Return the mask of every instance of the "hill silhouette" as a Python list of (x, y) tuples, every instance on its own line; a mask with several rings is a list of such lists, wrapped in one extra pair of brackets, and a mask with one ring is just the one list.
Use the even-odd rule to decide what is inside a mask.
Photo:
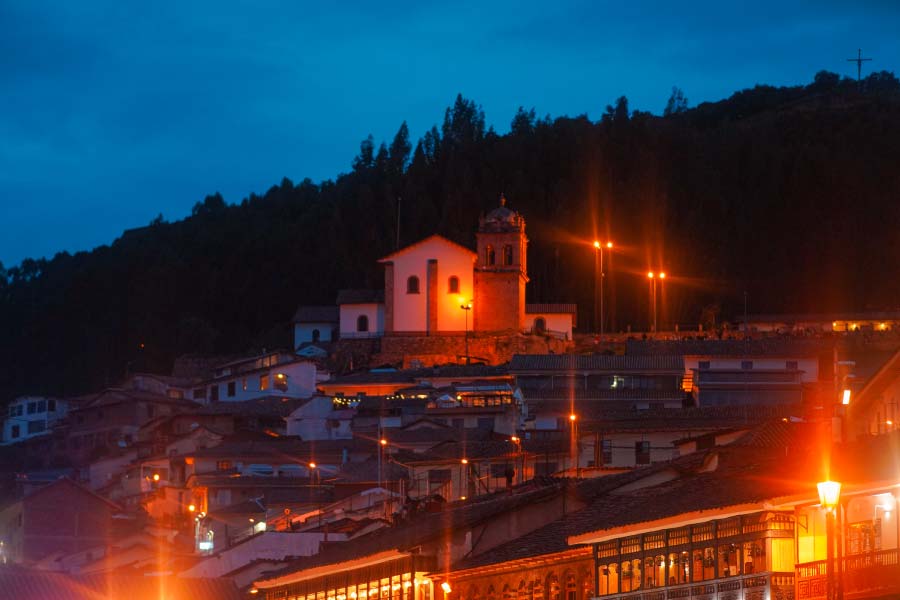
[(742, 310), (746, 291), (752, 312), (896, 309), (900, 288), (898, 275), (900, 199), (900, 85), (891, 72), (874, 73), (860, 84), (822, 71), (810, 85), (789, 87), (758, 86), (689, 110), (677, 89), (662, 116), (630, 111), (623, 96), (596, 123), (585, 117), (538, 118), (533, 110), (520, 109), (505, 136), (485, 127), (485, 116), (475, 102), (458, 97), (442, 120), (413, 145), (404, 123), (393, 140), (379, 145), (370, 137), (363, 142), (349, 172), (319, 184), (289, 180), (231, 206), (217, 193), (197, 203), (190, 217), (172, 223), (159, 219), (93, 251), (34, 260), (0, 271), (1, 401), (22, 393), (74, 394), (116, 381), (130, 371), (169, 371), (174, 358), (185, 353), (230, 353), (291, 344), (288, 322), (298, 304), (330, 304), (341, 287), (380, 287), (383, 276), (374, 259), (435, 232), (473, 248), (478, 216), (495, 205), (501, 192), (527, 220), (529, 239), (529, 302), (576, 301), (582, 326), (591, 327), (593, 288), (593, 239), (598, 235), (617, 244), (607, 282), (610, 328), (645, 330), (648, 317), (647, 269), (668, 271), (661, 325), (694, 326), (711, 307), (726, 316)]

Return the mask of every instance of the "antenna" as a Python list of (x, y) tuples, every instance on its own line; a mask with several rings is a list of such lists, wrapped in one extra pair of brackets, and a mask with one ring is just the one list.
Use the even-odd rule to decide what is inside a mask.
[(872, 58), (863, 58), (861, 55), (861, 49), (858, 49), (858, 56), (855, 58), (851, 58), (845, 59), (849, 62), (853, 62), (857, 63), (858, 71), (857, 80), (859, 85), (861, 81), (861, 69), (862, 63), (868, 61), (872, 61)]

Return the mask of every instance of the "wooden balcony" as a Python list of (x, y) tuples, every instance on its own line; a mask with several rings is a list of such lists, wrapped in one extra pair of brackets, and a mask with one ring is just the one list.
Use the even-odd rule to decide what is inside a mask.
[[(900, 556), (897, 549), (891, 549), (844, 557), (843, 562), (843, 582), (844, 596), (846, 600), (880, 597), (891, 594), (900, 594)], [(797, 600), (812, 600), (825, 599), (827, 591), (827, 564), (825, 560), (797, 565)]]
[(601, 596), (598, 600), (767, 600), (777, 598), (793, 598), (795, 578), (794, 573), (759, 573), (690, 584), (662, 587), (605, 596)]

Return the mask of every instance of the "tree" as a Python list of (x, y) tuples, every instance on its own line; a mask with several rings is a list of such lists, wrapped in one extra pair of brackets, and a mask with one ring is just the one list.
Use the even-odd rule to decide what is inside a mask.
[(602, 122), (608, 122), (623, 123), (628, 121), (629, 117), (628, 99), (624, 96), (620, 96), (616, 101), (615, 105), (607, 105), (605, 112), (602, 118)]
[(665, 117), (686, 112), (688, 108), (688, 101), (682, 90), (675, 86), (673, 86), (672, 91), (663, 113)]
[(467, 101), (459, 93), (452, 108), (446, 108), (442, 130), (444, 146), (454, 146), (458, 147), (470, 145), (478, 142), (483, 139), (485, 128), (485, 119), (483, 110), (472, 101)]
[(216, 192), (215, 194), (206, 196), (203, 202), (199, 202), (194, 205), (192, 209), (192, 216), (207, 215), (215, 213), (225, 209), (226, 205), (224, 200), (220, 193)]
[(392, 173), (401, 174), (405, 170), (410, 154), (412, 146), (409, 140), (409, 129), (405, 120), (401, 125), (392, 142), (389, 149), (389, 162)]
[(374, 156), (375, 148), (373, 135), (369, 134), (360, 144), (360, 152), (353, 162), (353, 169), (358, 172), (370, 169), (374, 166)]
[(513, 118), (511, 124), (511, 133), (514, 135), (524, 135), (531, 134), (534, 130), (536, 119), (535, 109), (533, 108), (529, 111), (524, 111), (526, 110), (520, 105), (517, 112)]

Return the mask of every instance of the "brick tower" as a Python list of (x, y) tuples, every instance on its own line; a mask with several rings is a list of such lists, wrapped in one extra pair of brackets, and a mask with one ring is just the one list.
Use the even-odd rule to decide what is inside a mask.
[(506, 199), (501, 195), (500, 206), (480, 219), (477, 235), (477, 258), (474, 275), (473, 331), (521, 331), (525, 323), (525, 286), (528, 281), (526, 263), (527, 238), (525, 234), (525, 221), (522, 216), (506, 207)]

